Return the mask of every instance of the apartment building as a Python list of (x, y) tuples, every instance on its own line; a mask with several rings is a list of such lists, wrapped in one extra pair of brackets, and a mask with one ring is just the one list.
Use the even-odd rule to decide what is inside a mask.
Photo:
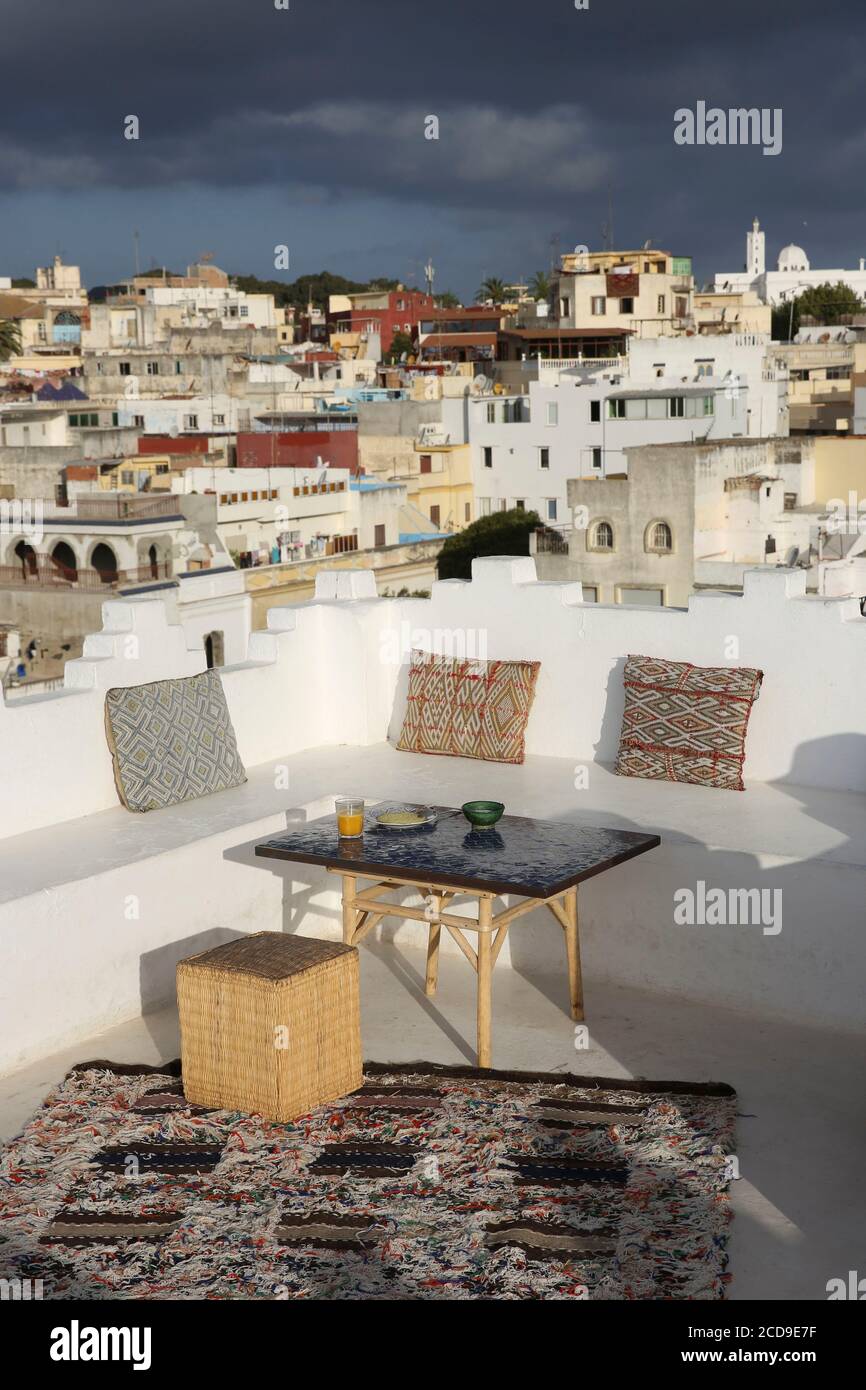
[(638, 336), (654, 338), (683, 332), (694, 325), (694, 286), (691, 258), (674, 256), (667, 252), (646, 248), (636, 251), (585, 252), (580, 248), (564, 256), (554, 283), (553, 302), (555, 316), (561, 328), (620, 330)]
[(767, 362), (768, 342), (754, 335), (632, 341), (628, 358), (602, 371), (587, 365), (543, 370), (524, 395), (503, 396), (487, 395), (469, 402), (469, 429), (475, 504), (478, 516), (516, 506), (536, 510), (544, 522), (557, 527), (569, 522), (567, 491), (569, 479), (623, 476), (627, 473), (626, 449), (642, 444), (756, 437), (764, 433), (787, 435), (786, 376)]

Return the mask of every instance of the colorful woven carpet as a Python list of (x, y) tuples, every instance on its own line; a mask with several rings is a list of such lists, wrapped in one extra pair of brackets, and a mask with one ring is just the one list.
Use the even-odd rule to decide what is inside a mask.
[(288, 1126), (226, 1111), (206, 1111), (185, 1102), (177, 1063), (158, 1070), (93, 1062), (72, 1071), (0, 1159), (0, 1277), (43, 1279), (44, 1298), (607, 1299), (715, 1299), (725, 1296), (728, 1155), (732, 1152), (735, 1099), (730, 1087), (636, 1082), (431, 1066), (367, 1066), (365, 1088)]

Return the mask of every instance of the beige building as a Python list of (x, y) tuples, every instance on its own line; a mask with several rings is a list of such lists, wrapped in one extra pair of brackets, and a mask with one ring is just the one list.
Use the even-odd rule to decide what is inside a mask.
[(674, 257), (666, 251), (645, 249), (637, 251), (584, 253), (579, 249), (563, 256), (554, 287), (554, 306), (560, 329), (587, 329), (622, 330), (644, 337), (668, 336), (694, 328), (694, 284), (690, 257)]
[(772, 311), (770, 306), (763, 303), (754, 291), (727, 292), (715, 291), (695, 291), (694, 302), (694, 314), (695, 326), (698, 333), (708, 335), (727, 333), (747, 333), (770, 334), (772, 325)]

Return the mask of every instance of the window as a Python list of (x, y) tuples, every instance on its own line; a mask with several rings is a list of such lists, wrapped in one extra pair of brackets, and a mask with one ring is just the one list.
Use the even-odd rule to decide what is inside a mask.
[(144, 429), (145, 425), (145, 419), (143, 415), (137, 414), (133, 416), (133, 428)]
[(180, 360), (175, 360), (174, 368), (176, 376), (182, 374), (182, 364)]
[(601, 400), (594, 400), (590, 402), (590, 422), (600, 422), (601, 418)]
[(712, 416), (714, 413), (714, 400), (712, 395), (707, 395), (702, 398), (702, 410), (704, 416)]
[(674, 397), (669, 399), (669, 418), (681, 418), (685, 416), (685, 411), (684, 407), (685, 403), (683, 397)]
[(590, 532), (590, 545), (592, 549), (603, 551), (612, 551), (614, 547), (614, 534), (612, 525), (606, 521), (598, 521), (592, 528)]
[(159, 375), (159, 365), (158, 361), (149, 361), (146, 365), (146, 375), (153, 376)]
[(547, 426), (556, 426), (558, 423), (558, 404), (554, 402), (548, 402), (546, 410)]
[(606, 298), (603, 296), (594, 296), (591, 300), (591, 312), (593, 316), (603, 316), (606, 312)]
[(190, 430), (198, 430), (198, 418), (197, 414), (184, 415), (184, 428)]
[(404, 311), (406, 306), (405, 305), (405, 300), (401, 297), (397, 302), (397, 307), (396, 305), (398, 311)]
[(525, 499), (515, 499), (515, 508), (519, 510), (525, 510)]
[(507, 503), (507, 499), (503, 497), (497, 501), (497, 510), (500, 512), (505, 512), (508, 510)]
[(626, 414), (626, 404), (625, 400), (619, 399), (612, 399), (608, 401), (608, 419), (624, 419)]
[(571, 300), (569, 296), (564, 296), (560, 298), (560, 318), (569, 318), (571, 311)]
[(496, 422), (496, 407), (495, 402), (488, 402), (486, 407), (487, 423), (492, 424)]
[(221, 425), (225, 425), (225, 414), (213, 414), (213, 426)]
[(483, 467), (492, 469), (493, 465), (493, 452), (492, 447), (487, 446), (483, 448)]
[(432, 471), (432, 455), (420, 455), (420, 474), (430, 474)]
[(619, 301), (619, 312), (624, 315), (628, 314), (629, 315), (634, 313), (634, 301), (633, 297), (622, 297)]
[(647, 416), (647, 403), (646, 399), (630, 399), (625, 402), (626, 406), (625, 418), (631, 420), (644, 420)]
[(597, 470), (601, 470), (602, 466), (602, 451), (601, 447), (593, 447), (591, 451), (591, 461), (593, 469)]
[(546, 505), (547, 517), (548, 521), (553, 521), (557, 520), (557, 499), (547, 499)]
[(651, 397), (647, 399), (647, 418), (651, 420), (662, 420), (667, 418), (667, 399), (663, 397)]
[(119, 423), (119, 412), (112, 412), (112, 427), (118, 427)]
[(259, 492), (254, 490), (251, 494), (251, 500), (255, 502), (259, 501)]
[(386, 545), (386, 529), (384, 524), (377, 524), (374, 529), (374, 547), (381, 547)]
[(464, 505), (464, 518), (466, 523), (469, 523), (471, 520), (471, 505), (468, 501)]
[(672, 549), (672, 529), (666, 521), (653, 521), (649, 526), (645, 534), (645, 550), (654, 553), (670, 553)]
[(583, 601), (586, 603), (598, 603), (598, 587), (584, 584), (582, 584), (582, 591)]
[(539, 450), (539, 466), (543, 469), (549, 469), (550, 463), (550, 451), (548, 447), (541, 447)]
[(166, 463), (158, 463), (155, 470), (157, 474), (165, 474), (169, 473), (170, 469), (170, 465)]
[(663, 315), (665, 314), (666, 297), (662, 294), (657, 297), (657, 310), (658, 314)]
[(431, 505), (430, 510), (430, 519), (432, 524), (439, 528), (440, 524), (440, 505)]
[(242, 492), (240, 496), (241, 502), (245, 503), (249, 501), (249, 496), (248, 492)]
[(249, 314), (249, 308), (245, 305), (241, 305), (239, 311), (241, 317), (247, 317)]
[(479, 497), (478, 501), (479, 517), (485, 517), (491, 515), (491, 499), (488, 497)]
[(676, 317), (683, 318), (687, 316), (688, 310), (688, 300), (683, 297), (677, 296), (675, 302), (675, 313)]
[(119, 374), (122, 376), (129, 376), (131, 373), (131, 363), (122, 360), (119, 365)]
[(786, 492), (784, 495), (784, 511), (791, 511), (795, 509), (797, 505), (797, 493)]
[(131, 470), (121, 470), (121, 483), (125, 486), (130, 486), (134, 485), (135, 479), (135, 473)]

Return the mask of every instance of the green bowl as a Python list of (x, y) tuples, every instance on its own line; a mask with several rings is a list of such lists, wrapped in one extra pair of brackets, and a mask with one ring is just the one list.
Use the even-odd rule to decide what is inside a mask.
[(494, 826), (504, 813), (505, 808), (503, 803), (485, 800), (478, 800), (465, 803), (461, 808), (465, 817), (474, 828), (485, 828)]

